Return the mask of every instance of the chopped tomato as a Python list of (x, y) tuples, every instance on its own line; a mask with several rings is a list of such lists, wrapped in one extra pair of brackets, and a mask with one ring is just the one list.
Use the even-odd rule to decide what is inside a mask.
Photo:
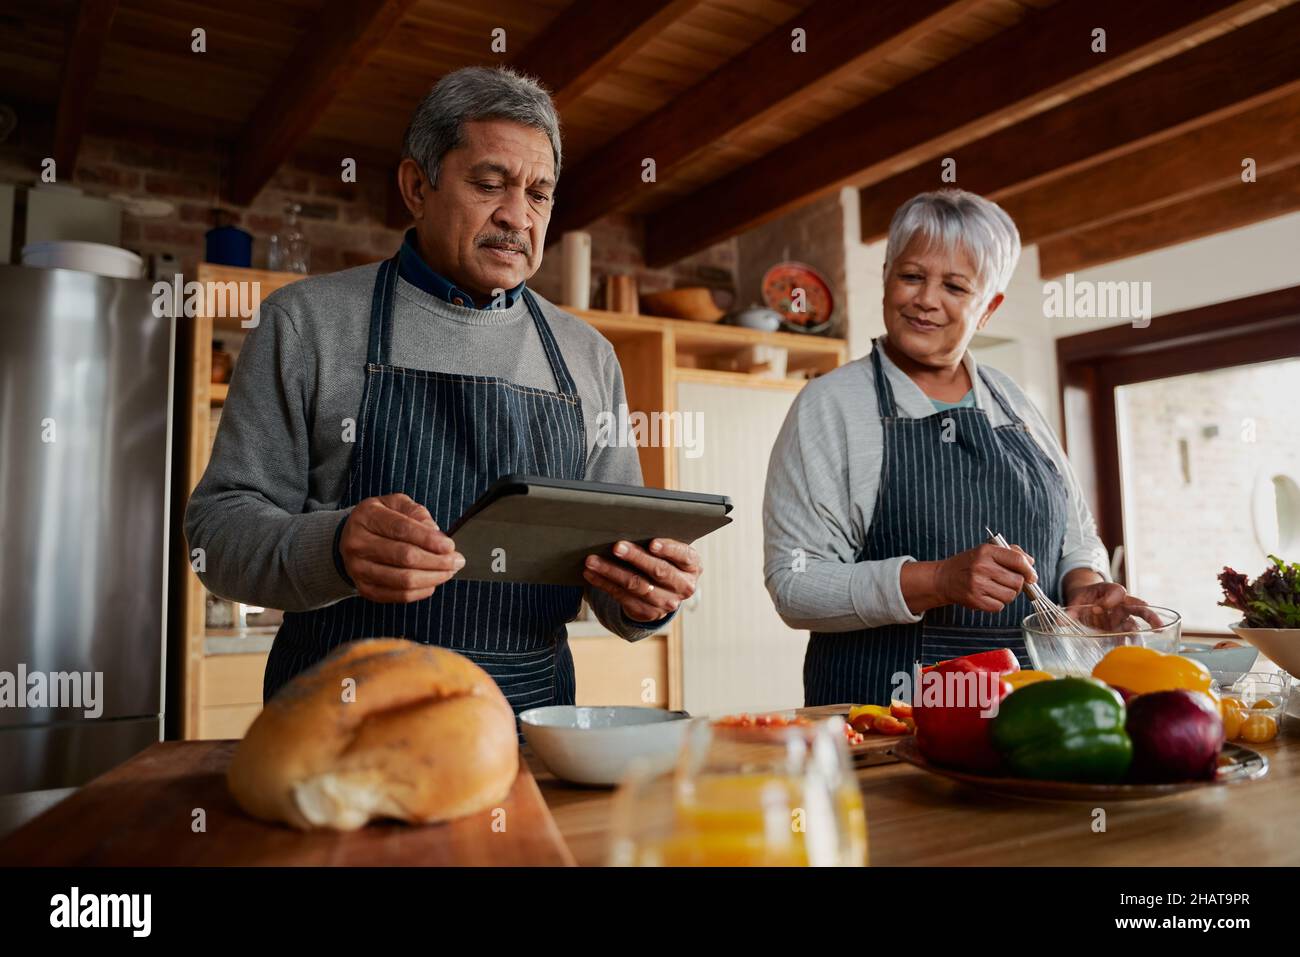
[(731, 715), (716, 719), (713, 723), (715, 726), (746, 729), (755, 728), (768, 729), (810, 725), (809, 719), (797, 716), (789, 717), (779, 714), (762, 714), (755, 716), (746, 713), (738, 715)]
[(892, 716), (880, 716), (875, 719), (873, 723), (873, 729), (877, 732), (884, 735), (899, 735), (908, 733), (907, 725), (901, 720)]
[(891, 702), (889, 710), (892, 717), (900, 719), (913, 718), (913, 705), (897, 700)]

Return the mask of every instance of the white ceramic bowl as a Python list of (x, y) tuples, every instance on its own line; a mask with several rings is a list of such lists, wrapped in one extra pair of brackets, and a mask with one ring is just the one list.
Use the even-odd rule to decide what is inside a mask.
[(143, 261), (140, 256), (128, 250), (106, 244), (78, 241), (47, 241), (25, 245), (22, 250), (22, 261), (24, 265), (45, 268), (64, 268), (90, 272), (110, 277), (133, 279), (143, 276)]
[(551, 772), (561, 779), (582, 785), (613, 786), (619, 783), (634, 761), (643, 760), (652, 774), (673, 767), (689, 723), (687, 713), (648, 707), (586, 707), (558, 705), (530, 709), (521, 713), (519, 719), (527, 743)]
[(1237, 622), (1229, 626), (1236, 635), (1255, 647), (1264, 655), (1293, 676), (1300, 677), (1300, 629), (1268, 628), (1248, 628)]
[(1212, 672), (1225, 677), (1235, 676), (1232, 680), (1252, 670), (1260, 653), (1258, 649), (1249, 645), (1215, 650), (1213, 642), (1205, 642), (1191, 641), (1183, 639), (1177, 652), (1182, 656), (1201, 662)]

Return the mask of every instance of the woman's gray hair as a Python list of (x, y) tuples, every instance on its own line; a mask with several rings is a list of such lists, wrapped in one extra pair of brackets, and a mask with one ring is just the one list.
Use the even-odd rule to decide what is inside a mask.
[(534, 128), (546, 134), (553, 149), (555, 179), (559, 178), (562, 152), (559, 116), (547, 89), (535, 80), (504, 66), (461, 68), (442, 77), (419, 104), (405, 133), (402, 156), (417, 161), (435, 187), (443, 156), (463, 142), (463, 126), (466, 122), (490, 119), (506, 119)]
[(986, 298), (1005, 291), (1018, 262), (1021, 250), (1019, 233), (1011, 217), (997, 204), (976, 194), (955, 188), (921, 193), (907, 201), (894, 213), (890, 226), (883, 272), (887, 280), (892, 265), (914, 239), (919, 239), (927, 246), (934, 245), (949, 249), (962, 248), (972, 257), (977, 274), (972, 280), (979, 284)]

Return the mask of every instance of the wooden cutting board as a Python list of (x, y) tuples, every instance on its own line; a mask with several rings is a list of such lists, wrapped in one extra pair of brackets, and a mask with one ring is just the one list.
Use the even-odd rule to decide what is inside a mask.
[[(511, 791), (500, 807), (504, 814), (487, 811), (439, 825), (412, 826), (390, 821), (347, 833), (328, 831), (303, 832), (258, 821), (242, 813), (227, 791), (224, 777), (237, 741), (159, 742), (92, 782), (0, 842), (0, 865), (132, 866), (199, 865), (524, 866), (571, 866), (575, 863), (524, 761)], [(196, 808), (205, 811), (206, 832), (195, 832)]]
[[(900, 760), (892, 754), (892, 747), (907, 736), (903, 735), (888, 736), (877, 734), (867, 734), (862, 744), (849, 746), (849, 751), (856, 769), (882, 764), (896, 763)], [(805, 717), (816, 719), (840, 715), (846, 718), (852, 704), (834, 704), (797, 709), (798, 714)]]

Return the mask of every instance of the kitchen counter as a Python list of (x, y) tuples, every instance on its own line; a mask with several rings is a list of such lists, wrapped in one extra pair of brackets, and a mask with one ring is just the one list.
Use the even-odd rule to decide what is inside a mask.
[[(11, 847), (9, 863), (184, 864), (366, 864), (606, 863), (613, 790), (582, 787), (557, 781), (525, 746), (523, 756), (533, 776), (521, 775), (512, 798), (518, 803), (510, 820), (534, 820), (510, 831), (525, 842), (514, 850), (499, 840), (474, 843), (458, 831), (477, 837), (491, 829), (469, 817), (451, 828), (407, 829), (400, 825), (376, 825), (352, 837), (320, 833), (303, 838), (285, 828), (257, 824), (238, 813), (225, 790), (224, 771), (236, 741), (161, 742), (83, 788), (20, 795), (0, 804), (0, 830), (12, 829), (45, 811), (20, 849)], [(857, 770), (867, 817), (871, 865), (1133, 865), (1205, 866), (1296, 865), (1300, 854), (1300, 719), (1286, 716), (1278, 739), (1254, 747), (1270, 759), (1266, 777), (1238, 785), (1210, 787), (1148, 801), (1115, 801), (1104, 805), (1106, 830), (1096, 833), (1091, 803), (1033, 801), (990, 795), (901, 763), (875, 765)], [(221, 839), (190, 834), (189, 815), (196, 806), (209, 809), (208, 833)], [(178, 822), (179, 832), (161, 832), (160, 820)]]
[(204, 655), (264, 653), (269, 652), (280, 625), (240, 628), (211, 628), (206, 631), (203, 647)]
[(0, 839), (16, 830), (77, 791), (76, 786), (14, 793), (0, 796)]
[[(1252, 747), (1267, 757), (1271, 765), (1265, 778), (1247, 783), (1206, 788), (1151, 800), (1103, 803), (1106, 831), (1094, 832), (1094, 808), (1090, 803), (1026, 800), (987, 794), (900, 762), (873, 766), (857, 771), (867, 818), (871, 865), (1106, 865), (1227, 866), (1300, 865), (1300, 719), (1287, 716), (1276, 739)], [(527, 748), (524, 753), (565, 842), (580, 865), (605, 864), (613, 791), (579, 787), (556, 780)]]

